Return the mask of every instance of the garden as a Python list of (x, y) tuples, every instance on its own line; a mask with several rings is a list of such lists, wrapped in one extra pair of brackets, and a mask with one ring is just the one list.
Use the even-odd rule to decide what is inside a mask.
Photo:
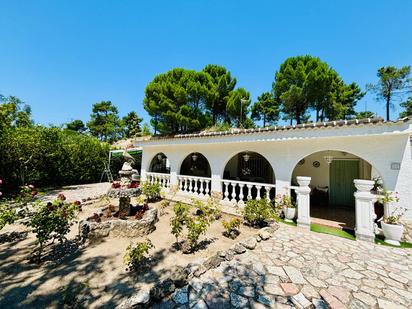
[[(209, 269), (218, 266), (220, 262), (255, 246), (261, 239), (259, 232), (266, 238), (265, 229), (274, 230), (277, 208), (265, 199), (247, 202), (242, 214), (235, 216), (222, 213), (217, 203), (212, 200), (194, 200), (189, 204), (165, 200), (158, 185), (143, 184), (137, 187), (139, 194), (130, 198), (130, 212), (121, 219), (119, 198), (111, 198), (109, 193), (97, 199), (69, 200), (62, 192), (52, 201), (42, 202), (34, 186), (22, 186), (20, 194), (11, 199), (1, 199), (0, 236), (0, 257), (2, 261), (0, 288), (3, 292), (0, 299), (1, 307), (12, 307), (18, 304), (25, 307), (65, 306), (74, 307), (111, 307), (129, 301), (128, 297), (141, 291), (145, 295), (149, 295), (152, 302), (159, 301), (171, 294), (177, 288), (185, 284), (190, 277), (199, 276)], [(121, 223), (136, 224), (148, 222), (150, 216), (154, 228), (140, 229), (138, 234), (115, 232), (113, 227)], [(105, 234), (104, 228), (111, 224), (110, 233)], [(93, 238), (90, 228), (93, 224), (96, 229)]]

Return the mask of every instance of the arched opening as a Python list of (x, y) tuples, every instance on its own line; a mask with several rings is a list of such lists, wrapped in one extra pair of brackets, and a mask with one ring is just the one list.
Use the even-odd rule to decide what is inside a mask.
[(164, 153), (159, 153), (155, 155), (151, 161), (149, 168), (149, 172), (164, 173), (170, 173), (170, 163), (167, 157)]
[(313, 223), (353, 230), (355, 226), (355, 201), (354, 194), (356, 190), (354, 183), (354, 179), (376, 180), (380, 176), (377, 170), (368, 162), (362, 158), (348, 152), (332, 150), (327, 150), (311, 154), (300, 160), (294, 168), (291, 181), (292, 185), (297, 185), (296, 176), (307, 176), (311, 177), (310, 209), (310, 213)]
[(180, 170), (180, 175), (194, 176), (199, 177), (206, 177), (210, 178), (211, 176), (211, 170), (210, 165), (206, 157), (200, 153), (194, 152), (190, 154), (183, 160)]
[(241, 200), (245, 201), (249, 198), (255, 199), (258, 198), (265, 198), (274, 199), (276, 194), (274, 185), (275, 183), (275, 174), (271, 165), (267, 159), (257, 152), (248, 151), (244, 151), (233, 156), (227, 163), (223, 172), (223, 180), (231, 180), (227, 182), (223, 182), (222, 195), (230, 200)]

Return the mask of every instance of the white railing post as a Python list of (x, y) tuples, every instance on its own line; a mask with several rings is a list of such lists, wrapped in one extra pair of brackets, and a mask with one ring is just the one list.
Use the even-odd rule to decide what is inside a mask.
[(375, 237), (374, 232), (374, 221), (376, 217), (374, 210), (374, 204), (377, 198), (371, 191), (374, 185), (374, 181), (369, 180), (365, 180), (355, 179), (354, 183), (357, 190), (354, 194), (355, 198), (356, 225), (355, 230), (355, 234), (357, 239), (362, 240), (373, 242)]
[(297, 200), (297, 211), (298, 215), (297, 220), (297, 225), (306, 228), (310, 228), (310, 194), (311, 190), (309, 186), (312, 177), (297, 176), (297, 181), (300, 186), (296, 188)]

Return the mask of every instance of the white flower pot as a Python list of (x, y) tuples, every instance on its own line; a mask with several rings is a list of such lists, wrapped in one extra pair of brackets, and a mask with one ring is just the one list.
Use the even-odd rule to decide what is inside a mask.
[(385, 237), (385, 242), (392, 245), (399, 246), (400, 246), (400, 241), (403, 235), (404, 227), (403, 225), (399, 224), (388, 224), (384, 222), (381, 223), (382, 227), (383, 233)]
[(296, 215), (296, 208), (285, 208), (284, 212), (285, 214), (285, 221), (292, 222)]

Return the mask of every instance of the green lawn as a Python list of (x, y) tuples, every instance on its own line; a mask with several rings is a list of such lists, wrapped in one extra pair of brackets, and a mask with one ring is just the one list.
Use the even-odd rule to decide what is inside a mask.
[(324, 226), (316, 224), (311, 224), (311, 231), (321, 233), (333, 235), (340, 237), (346, 238), (351, 240), (355, 240), (356, 239), (355, 235), (351, 233), (337, 228), (329, 227)]
[(412, 244), (407, 242), (400, 242), (400, 246), (396, 246), (389, 244), (385, 242), (384, 241), (384, 237), (382, 236), (376, 236), (375, 239), (375, 243), (380, 245), (391, 246), (389, 247), (404, 248), (412, 248)]

